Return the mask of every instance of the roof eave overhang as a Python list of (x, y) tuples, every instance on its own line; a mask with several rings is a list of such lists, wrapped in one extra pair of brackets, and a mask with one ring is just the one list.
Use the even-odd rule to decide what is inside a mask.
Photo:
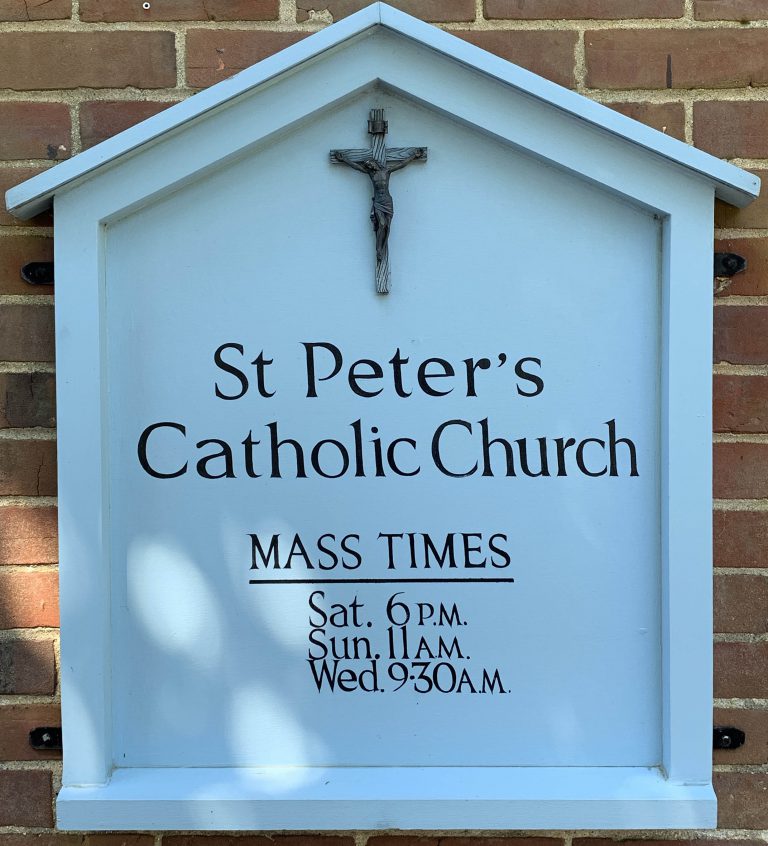
[(55, 194), (104, 167), (282, 74), (295, 68), (327, 51), (380, 26), (419, 43), (535, 99), (594, 126), (711, 182), (717, 197), (735, 206), (743, 207), (759, 195), (760, 179), (754, 175), (538, 76), (433, 26), (422, 22), (383, 3), (374, 4), (295, 44), (228, 79), (148, 119), (9, 190), (6, 195), (7, 210), (21, 219), (28, 219), (50, 207)]

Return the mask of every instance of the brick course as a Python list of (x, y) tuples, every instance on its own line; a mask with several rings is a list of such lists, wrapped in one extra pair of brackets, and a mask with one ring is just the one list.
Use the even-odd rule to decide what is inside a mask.
[(79, 116), (82, 147), (86, 149), (168, 108), (173, 103), (152, 101), (98, 101), (83, 103), (80, 107)]
[(0, 87), (22, 91), (84, 88), (119, 88), (129, 86), (140, 88), (161, 88), (174, 85), (176, 80), (175, 43), (173, 32), (105, 32), (12, 32), (0, 33), (0, 54), (4, 56), (0, 68)]
[(50, 506), (38, 507), (8, 506), (0, 510), (0, 565), (45, 564), (58, 563), (58, 554), (57, 513), (55, 508)]
[[(475, 7), (474, 0), (392, 0), (389, 5), (431, 22), (464, 22), (473, 20), (475, 16)], [(297, 8), (296, 21), (301, 22), (310, 19), (312, 12), (328, 12), (334, 21), (345, 17), (369, 5), (368, 0), (297, 0)]]
[(273, 20), (278, 17), (279, 0), (162, 0), (151, 3), (149, 9), (145, 9), (142, 0), (80, 0), (80, 19), (89, 22), (146, 21), (230, 21), (235, 20), (262, 21)]
[(453, 34), (463, 38), (473, 44), (549, 79), (561, 85), (572, 87), (575, 82), (575, 61), (574, 52), (577, 39), (575, 33), (552, 31), (497, 31), (475, 32), (456, 30)]
[(220, 81), (298, 41), (307, 34), (300, 32), (277, 32), (192, 29), (187, 36), (187, 79), (191, 86), (202, 88)]
[(69, 109), (66, 105), (59, 103), (33, 102), (0, 102), (0, 124), (3, 128), (0, 138), (0, 160), (41, 159), (58, 160), (69, 157), (71, 150), (71, 125)]
[(53, 825), (52, 802), (52, 784), (50, 772), (30, 770), (0, 770), (0, 825), (13, 825), (47, 827)]
[(587, 84), (593, 88), (630, 89), (660, 89), (727, 88), (768, 85), (768, 30), (650, 30), (644, 29), (632, 31), (592, 31), (585, 34), (587, 73)]

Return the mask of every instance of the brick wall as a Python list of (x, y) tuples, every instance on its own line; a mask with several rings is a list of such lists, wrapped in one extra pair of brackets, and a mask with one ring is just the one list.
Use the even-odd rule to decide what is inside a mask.
[[(361, 0), (0, 0), (0, 190), (7, 188), (365, 5)], [(768, 0), (390, 0), (398, 7), (663, 131), (767, 176), (768, 164)], [(55, 835), (52, 801), (60, 779), (59, 755), (32, 751), (26, 740), (30, 727), (58, 724), (55, 431), (52, 299), (49, 290), (21, 283), (18, 269), (26, 261), (51, 259), (51, 216), (21, 224), (0, 211), (0, 846), (78, 846), (153, 846), (152, 835)], [(748, 739), (743, 749), (715, 753), (715, 781), (720, 807), (719, 832), (663, 834), (662, 839), (768, 843), (768, 364), (768, 197), (743, 211), (719, 206), (716, 224), (721, 247), (747, 256), (750, 266), (715, 300), (715, 720), (744, 728)], [(516, 846), (609, 846), (611, 839), (556, 834), (516, 841)], [(280, 837), (286, 846), (303, 846), (322, 838), (324, 846), (361, 846), (367, 835), (353, 837)], [(164, 835), (165, 846), (223, 846), (225, 838)], [(436, 846), (437, 838), (394, 838), (371, 836), (369, 846)], [(261, 836), (242, 846), (269, 844)]]

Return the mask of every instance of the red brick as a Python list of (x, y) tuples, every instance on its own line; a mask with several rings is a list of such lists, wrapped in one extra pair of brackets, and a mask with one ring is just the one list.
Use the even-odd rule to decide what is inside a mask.
[(685, 117), (683, 104), (679, 103), (658, 104), (637, 102), (626, 102), (624, 103), (605, 103), (609, 107), (631, 118), (678, 139), (685, 140)]
[(720, 298), (743, 295), (754, 296), (760, 296), (768, 294), (768, 239), (754, 238), (716, 240), (715, 250), (721, 252), (732, 252), (744, 257), (747, 262), (747, 268), (731, 278), (729, 284), (716, 294)]
[[(727, 838), (717, 838), (711, 839), (707, 838), (677, 839), (641, 839), (620, 837), (616, 839), (606, 838), (585, 838), (577, 837), (573, 839), (574, 846), (736, 846), (733, 839)], [(764, 846), (761, 840), (757, 839), (738, 840), (738, 846)]]
[(0, 565), (19, 565), (52, 564), (58, 563), (57, 508), (52, 506), (36, 507), (14, 506), (0, 508)]
[(154, 840), (154, 836), (147, 834), (123, 833), (119, 834), (92, 834), (88, 835), (85, 846), (153, 846)]
[(0, 55), (4, 56), (0, 68), (0, 87), (21, 90), (91, 88), (121, 88), (131, 86), (141, 88), (161, 88), (176, 85), (175, 37), (173, 32), (102, 31), (98, 32), (22, 32), (0, 33)]
[(84, 148), (90, 147), (168, 108), (173, 103), (167, 102), (139, 101), (98, 101), (83, 103), (80, 108), (80, 124), (82, 144)]
[(448, 837), (440, 836), (386, 835), (376, 835), (369, 838), (367, 842), (370, 846), (563, 846), (563, 838), (543, 837), (518, 837), (452, 836)]
[(549, 79), (561, 85), (572, 87), (574, 83), (576, 32), (551, 30), (495, 31), (477, 31), (455, 30), (451, 34), (461, 37), (477, 46)]
[(768, 643), (719, 642), (714, 644), (714, 694), (716, 698), (763, 698), (768, 696)]
[(0, 846), (82, 846), (85, 842), (85, 836), (81, 834), (39, 833), (32, 833), (28, 832), (23, 834), (0, 834)]
[[(390, 0), (390, 5), (423, 20), (433, 22), (466, 22), (475, 20), (475, 7), (474, 0)], [(310, 12), (328, 11), (334, 21), (341, 19), (369, 5), (369, 0), (297, 0), (297, 21), (301, 22), (310, 19)]]
[(0, 361), (19, 362), (50, 362), (54, 360), (54, 332), (53, 309), (47, 305), (14, 305), (0, 304)]
[(768, 632), (768, 577), (754, 575), (735, 575), (717, 574), (714, 580), (714, 631), (718, 633), (741, 633), (760, 634)]
[(768, 433), (768, 376), (751, 376), (717, 375), (714, 379), (713, 426), (715, 432), (749, 433)]
[(164, 835), (163, 840), (163, 846), (354, 846), (354, 839), (348, 836), (326, 835), (249, 835), (245, 836), (229, 835), (211, 835), (194, 834), (190, 835)]
[[(71, 150), (71, 125), (69, 109), (65, 104), (42, 103), (6, 102), (0, 104), (0, 159), (5, 160), (32, 159), (43, 159), (58, 160), (69, 157)], [(6, 66), (4, 60), (0, 67)]]
[(694, 104), (693, 115), (693, 139), (696, 146), (721, 158), (768, 158), (768, 102), (757, 102), (703, 101)]
[(723, 750), (715, 750), (713, 756), (715, 764), (746, 764), (761, 765), (768, 764), (768, 711), (764, 710), (730, 709), (715, 709), (714, 716), (714, 725), (726, 727), (732, 726), (744, 731), (746, 736), (744, 745), (738, 748)]
[(768, 307), (752, 306), (723, 306), (714, 309), (714, 362), (726, 362), (736, 364), (761, 364), (768, 363)]
[(55, 387), (54, 376), (50, 373), (0, 373), (0, 428), (49, 427), (55, 426)]
[(58, 574), (54, 571), (29, 568), (0, 571), (0, 629), (32, 628), (41, 627), (59, 627), (58, 594)]
[(762, 773), (718, 772), (713, 774), (713, 781), (718, 801), (718, 826), (722, 828), (751, 829), (768, 829), (768, 774)]
[(768, 32), (764, 30), (744, 30), (732, 29), (672, 30), (647, 29), (641, 30), (612, 30), (590, 31), (585, 34), (587, 74), (587, 85), (594, 88), (623, 89), (627, 88), (660, 89), (723, 88), (759, 86), (768, 84)]
[(764, 0), (694, 0), (694, 12), (696, 20), (735, 20), (744, 22), (752, 20), (763, 20), (768, 19), (768, 8)]
[(681, 17), (684, 11), (684, 0), (485, 0), (485, 14), (486, 18), (511, 19), (576, 19), (671, 18)]
[(54, 441), (46, 440), (30, 440), (0, 439), (0, 495), (13, 496), (51, 496), (56, 494), (56, 445)]
[[(61, 758), (61, 752), (34, 750), (29, 743), (29, 735), (32, 730), (39, 727), (61, 726), (60, 706), (56, 705), (13, 705), (0, 707), (0, 761), (48, 760)], [(2, 839), (0, 839), (0, 846), (4, 846)]]
[(765, 181), (768, 177), (768, 171), (760, 170), (753, 171), (763, 182), (763, 187), (760, 196), (743, 209), (716, 199), (715, 220), (715, 226), (725, 228), (742, 228), (746, 229), (759, 228), (768, 228), (768, 192)]
[(68, 19), (71, 15), (71, 0), (0, 0), (0, 21), (31, 21)]
[(278, 17), (279, 7), (279, 0), (151, 0), (150, 9), (145, 9), (142, 0), (80, 0), (80, 19), (89, 22), (214, 20), (224, 21), (243, 20), (274, 20)]
[[(11, 188), (43, 172), (43, 168), (26, 168), (0, 167), (0, 199)], [(0, 226), (42, 226), (49, 227), (53, 225), (53, 217), (50, 211), (44, 212), (29, 220), (21, 220), (15, 217), (5, 210), (5, 204), (0, 201)]]
[(43, 770), (0, 770), (0, 825), (13, 826), (53, 827), (52, 803), (52, 781), (50, 772)]
[(756, 511), (718, 511), (713, 513), (714, 537), (714, 562), (716, 567), (743, 568), (768, 568), (768, 512)]
[(721, 499), (758, 499), (768, 497), (768, 444), (736, 442), (737, 443), (716, 443), (714, 449), (714, 497)]
[(0, 641), (0, 694), (38, 694), (53, 694), (55, 690), (55, 663), (53, 644), (52, 640), (17, 640)]
[(30, 285), (21, 279), (21, 269), (24, 264), (33, 261), (53, 261), (53, 239), (45, 236), (23, 235), (10, 235), (6, 237), (0, 237), (0, 294), (41, 295), (52, 295), (53, 290), (52, 286), (40, 285)]
[(206, 87), (230, 76), (306, 37), (307, 33), (295, 32), (244, 31), (228, 30), (194, 29), (187, 33), (187, 79), (190, 86), (197, 87)]

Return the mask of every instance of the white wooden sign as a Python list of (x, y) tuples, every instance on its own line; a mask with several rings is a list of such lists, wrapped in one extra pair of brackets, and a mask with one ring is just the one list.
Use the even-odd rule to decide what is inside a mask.
[[(75, 829), (508, 829), (709, 827), (716, 823), (711, 771), (710, 412), (712, 209), (715, 193), (742, 206), (758, 192), (756, 178), (581, 98), (383, 5), (377, 4), (9, 192), (8, 205), (23, 217), (55, 200), (60, 483), (64, 769), (58, 825)], [(365, 124), (373, 108), (384, 109), (389, 131)], [(387, 195), (381, 173), (394, 163)]]

